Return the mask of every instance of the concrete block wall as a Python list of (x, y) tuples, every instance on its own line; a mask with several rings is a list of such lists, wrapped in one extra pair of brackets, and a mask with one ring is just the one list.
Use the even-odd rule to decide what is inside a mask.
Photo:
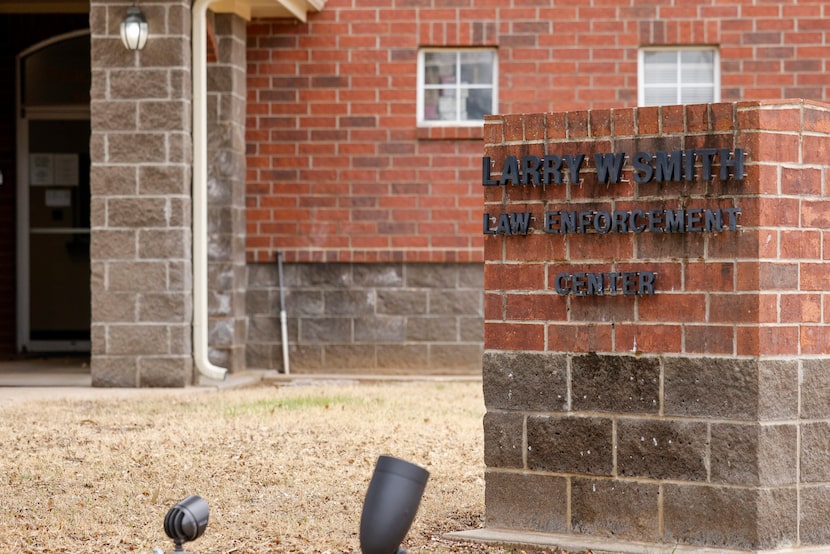
[[(489, 234), (485, 240), (485, 350), (483, 368), (485, 401), (486, 527), (557, 534), (562, 544), (575, 537), (664, 546), (683, 545), (764, 551), (790, 547), (803, 549), (830, 545), (826, 514), (830, 432), (828, 270), (828, 150), (830, 146), (830, 108), (824, 104), (795, 100), (494, 116), (485, 123), (485, 155), (493, 158), (492, 177), (500, 176), (507, 157), (587, 154), (577, 181), (558, 185), (505, 185), (484, 187), (485, 213), (531, 212), (535, 218), (527, 235)], [(736, 229), (717, 232), (643, 232), (550, 234), (543, 231), (546, 211), (657, 210), (675, 208), (740, 208)], [(729, 173), (722, 181), (716, 159), (712, 179), (636, 182), (630, 157), (636, 153), (707, 148), (745, 151), (743, 180)], [(649, 271), (655, 273), (654, 294), (561, 295), (555, 288), (561, 273)], [(627, 153), (619, 183), (599, 183), (593, 153)], [(704, 160), (697, 154), (694, 168), (699, 176)]]
[(247, 329), (245, 306), (246, 271), (245, 266), (245, 112), (246, 100), (245, 77), (246, 47), (246, 21), (235, 14), (214, 14), (208, 12), (208, 24), (214, 32), (216, 52), (216, 59), (209, 62), (207, 70), (208, 94), (208, 228), (209, 352), (211, 362), (232, 372), (239, 372), (245, 369), (245, 344)]
[(128, 52), (120, 43), (119, 26), (131, 1), (91, 0), (90, 21), (92, 47), (91, 136), (91, 213), (92, 379), (95, 386), (183, 386), (193, 381), (192, 345), (191, 182), (191, 98), (190, 1), (184, 0), (162, 0), (141, 5), (154, 35), (141, 52)]
[[(307, 373), (365, 373), (380, 372), (388, 374), (472, 373), (480, 370), (482, 357), (483, 302), (482, 297), (483, 277), (481, 264), (409, 264), (399, 263), (377, 264), (284, 264), (286, 310), (288, 317), (288, 336), (291, 371)], [(248, 266), (247, 302), (249, 317), (247, 363), (250, 368), (283, 368), (280, 329), (279, 280), (277, 264), (254, 264)]]

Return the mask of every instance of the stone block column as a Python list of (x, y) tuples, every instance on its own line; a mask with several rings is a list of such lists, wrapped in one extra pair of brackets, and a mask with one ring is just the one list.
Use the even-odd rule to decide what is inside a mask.
[(209, 266), (208, 285), (211, 292), (209, 300), (209, 338), (211, 362), (234, 372), (244, 371), (246, 365), (245, 347), (247, 331), (247, 322), (245, 298), (246, 282), (245, 237), (245, 186), (246, 40), (246, 20), (234, 14), (214, 14), (209, 13), (211, 26), (215, 31), (217, 59), (208, 64), (208, 154)]
[(150, 38), (144, 50), (130, 53), (120, 44), (119, 25), (133, 1), (91, 0), (90, 15), (92, 40), (91, 143), (91, 199), (92, 377), (94, 386), (183, 386), (193, 381), (192, 340), (191, 137), (191, 107), (190, 0), (161, 0), (140, 4), (149, 23)]
[(483, 368), (485, 404), (486, 529), (471, 534), (477, 538), (622, 552), (665, 551), (693, 552), (705, 547), (727, 552), (819, 551), (830, 546), (830, 486), (830, 203), (829, 199), (830, 107), (806, 100), (656, 107), (490, 117), (485, 124), (485, 157), (483, 161), (485, 258), (485, 354)]

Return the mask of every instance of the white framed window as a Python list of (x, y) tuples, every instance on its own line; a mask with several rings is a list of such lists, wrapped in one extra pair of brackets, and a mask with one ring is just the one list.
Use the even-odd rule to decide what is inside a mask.
[(720, 66), (718, 49), (713, 47), (669, 47), (653, 48), (640, 48), (638, 58), (638, 105), (643, 106), (687, 104), (720, 102)]
[(477, 126), (482, 124), (484, 116), (496, 113), (497, 101), (497, 54), (494, 48), (468, 48), (464, 49), (434, 48), (424, 48), (419, 51), (418, 69), (417, 119), (420, 126)]

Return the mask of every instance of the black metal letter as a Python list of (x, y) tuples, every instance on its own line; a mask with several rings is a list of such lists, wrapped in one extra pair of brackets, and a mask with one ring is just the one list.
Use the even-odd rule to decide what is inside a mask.
[(567, 284), (570, 279), (570, 275), (566, 273), (559, 273), (556, 277), (554, 281), (555, 291), (560, 295), (566, 295), (570, 292), (570, 288)]
[(539, 157), (531, 155), (522, 157), (522, 183), (526, 185), (531, 184), (536, 185), (540, 184), (539, 170), (541, 163)]
[(575, 185), (579, 184), (579, 173), (585, 157), (584, 153), (575, 155), (565, 155), (565, 159), (569, 169), (569, 181), (571, 185)]
[(625, 154), (621, 152), (619, 153), (595, 153), (594, 158), (597, 171), (597, 178), (598, 182), (608, 184), (614, 184), (619, 182), (621, 177), (623, 162)]
[(496, 235), (496, 231), (489, 228), (490, 220), (490, 214), (485, 212), (483, 215), (483, 234), (488, 235)]
[(704, 148), (706, 149), (699, 149), (695, 150), (695, 153), (701, 156), (702, 162), (702, 176), (705, 181), (711, 180), (713, 175), (712, 169), (713, 159), (717, 153), (717, 149)]
[(507, 156), (504, 163), (501, 180), (501, 184), (507, 185), (509, 180), (512, 184), (516, 185), (520, 184), (520, 179), (517, 158), (514, 156)]
[(681, 150), (674, 150), (671, 155), (667, 155), (667, 153), (663, 151), (656, 152), (656, 173), (655, 180), (659, 182), (665, 182), (670, 181), (679, 182), (681, 179), (681, 162), (683, 155)]
[(482, 158), (482, 186), (495, 186), (501, 184), (497, 181), (491, 179), (490, 170), (491, 158), (486, 156)]
[(641, 184), (649, 182), (654, 175), (654, 169), (651, 167), (652, 155), (646, 152), (637, 152), (632, 158), (632, 164), (634, 168), (633, 178), (636, 183)]
[(547, 155), (543, 157), (542, 172), (542, 183), (546, 185), (551, 185), (551, 176), (553, 176), (553, 184), (562, 185), (562, 157), (555, 155)]
[(728, 179), (729, 175), (729, 167), (733, 168), (732, 175), (735, 180), (743, 180), (744, 174), (744, 151), (740, 148), (736, 148), (734, 152), (734, 157), (731, 161), (729, 158), (729, 149), (720, 149), (720, 180), (724, 181)]

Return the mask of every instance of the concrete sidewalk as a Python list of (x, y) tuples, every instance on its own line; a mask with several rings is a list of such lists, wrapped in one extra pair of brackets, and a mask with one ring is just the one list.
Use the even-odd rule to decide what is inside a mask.
[(0, 388), (15, 387), (91, 387), (91, 380), (89, 364), (89, 358), (85, 356), (73, 356), (54, 356), (30, 357), (7, 360), (0, 360)]
[(133, 396), (155, 391), (179, 392), (184, 393), (240, 388), (265, 385), (274, 386), (347, 385), (423, 381), (438, 382), (481, 381), (481, 375), (415, 375), (411, 374), (383, 375), (357, 373), (343, 374), (294, 374), (286, 375), (273, 370), (252, 370), (239, 374), (230, 374), (223, 382), (202, 378), (197, 385), (184, 388), (92, 388), (88, 357), (59, 357), (29, 358), (20, 360), (0, 361), (0, 406), (17, 401), (69, 398), (95, 398)]
[(184, 388), (154, 389), (140, 388), (102, 388), (92, 387), (88, 357), (65, 356), (65, 357), (42, 357), (0, 361), (0, 406), (19, 401), (70, 398), (75, 399), (134, 396), (154, 391), (180, 392), (184, 393), (215, 390), (221, 388), (234, 388), (259, 385), (262, 381), (262, 374), (232, 375), (222, 383), (205, 379), (195, 386)]

